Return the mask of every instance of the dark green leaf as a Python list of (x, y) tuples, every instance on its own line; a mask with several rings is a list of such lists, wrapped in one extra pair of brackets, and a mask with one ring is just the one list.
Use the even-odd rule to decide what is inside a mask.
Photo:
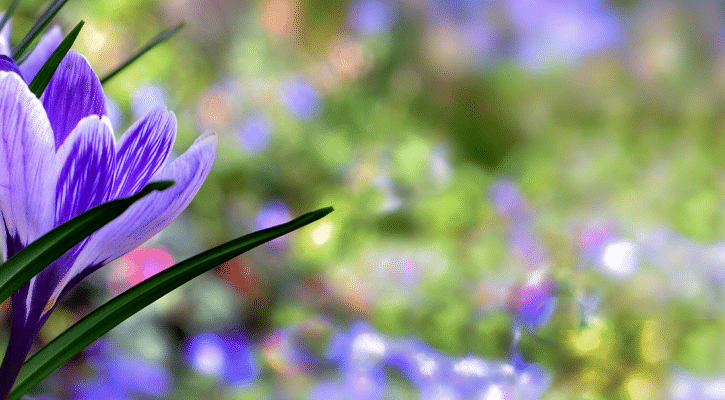
[(144, 281), (111, 300), (72, 326), (40, 350), (24, 364), (15, 386), (7, 399), (16, 400), (20, 398), (66, 361), (126, 319), (179, 286), (222, 263), (251, 249), (324, 217), (332, 211), (332, 207), (327, 207), (304, 215), (284, 224), (249, 234), (190, 258)]
[(16, 8), (19, 3), (19, 0), (14, 0), (5, 12), (1, 21), (0, 22), (0, 31), (2, 30), (14, 12)]
[(136, 195), (111, 201), (100, 205), (89, 210), (64, 223), (31, 243), (9, 259), (0, 268), (0, 299), (4, 300), (43, 269), (67, 251), (97, 230), (120, 215), (134, 203), (155, 190), (164, 190), (172, 185), (174, 181), (161, 181), (148, 184), (140, 191)]
[(100, 80), (102, 84), (104, 84), (138, 59), (147, 52), (175, 35), (186, 25), (182, 22), (176, 26), (168, 29), (160, 33), (150, 41), (134, 55)]
[(20, 65), (20, 59), (33, 41), (48, 24), (50, 21), (65, 4), (69, 0), (53, 0), (51, 3), (36, 21), (30, 30), (22, 40), (19, 45), (14, 48), (12, 56)]
[(39, 98), (40, 98), (59, 65), (72, 46), (80, 31), (85, 21), (80, 21), (76, 26), (64, 39), (54, 51), (36, 75), (29, 85), (29, 89)]

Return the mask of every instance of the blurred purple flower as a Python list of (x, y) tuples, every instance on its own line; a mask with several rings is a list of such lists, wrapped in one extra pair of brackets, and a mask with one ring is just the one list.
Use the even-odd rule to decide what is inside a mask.
[(153, 110), (161, 106), (165, 107), (167, 102), (167, 97), (165, 91), (159, 83), (148, 83), (138, 87), (133, 94), (131, 101), (131, 108), (134, 118), (140, 118), (146, 115)]
[(297, 331), (298, 326), (274, 331), (265, 338), (262, 345), (265, 358), (268, 364), (277, 372), (287, 375), (298, 373), (302, 371), (311, 371), (320, 366), (319, 362), (325, 357), (319, 357), (311, 352), (297, 336)]
[(140, 396), (157, 398), (166, 397), (173, 391), (174, 380), (171, 374), (163, 365), (147, 361), (139, 357), (120, 352), (114, 345), (107, 341), (102, 340), (95, 344), (89, 354), (89, 360), (96, 368), (97, 374), (92, 378), (79, 381), (74, 391), (77, 400), (106, 399), (130, 399), (136, 396)]
[(507, 0), (507, 4), (510, 17), (517, 29), (519, 35), (517, 39), (516, 52), (519, 62), (525, 67), (537, 70), (569, 63), (576, 61), (582, 57), (616, 43), (622, 38), (622, 21), (604, 0)]
[(533, 332), (537, 330), (548, 322), (556, 309), (557, 299), (555, 291), (557, 286), (554, 281), (545, 275), (544, 271), (540, 270), (533, 273), (529, 279), (525, 284), (513, 289), (510, 299), (510, 307), (517, 324), (524, 327)]
[(431, 0), (429, 3), (429, 17), (435, 22), (440, 20), (449, 21), (453, 21), (457, 23), (465, 23), (478, 18), (483, 14), (485, 8), (489, 6), (492, 0)]
[(199, 373), (217, 376), (223, 379), (229, 384), (235, 386), (243, 386), (255, 381), (259, 373), (255, 357), (246, 335), (238, 332), (228, 332), (223, 334), (205, 333), (194, 336), (185, 343), (186, 359), (190, 366)]
[(691, 399), (706, 400), (721, 400), (725, 399), (725, 377), (721, 376), (707, 379), (708, 378), (699, 377), (684, 371), (677, 369), (672, 372), (667, 397), (668, 400), (687, 400)]
[(316, 88), (305, 78), (301, 76), (296, 76), (285, 81), (280, 88), (280, 98), (282, 103), (290, 113), (301, 120), (308, 121), (315, 119), (320, 115), (322, 107), (322, 100), (320, 95)]
[(373, 36), (388, 31), (396, 21), (397, 17), (397, 11), (394, 5), (390, 2), (386, 0), (354, 0), (349, 7), (347, 17), (348, 23), (352, 30), (358, 34), (364, 36)]
[(260, 152), (266, 149), (272, 136), (273, 130), (272, 124), (268, 117), (263, 112), (257, 112), (247, 117), (243, 122), (241, 128), (238, 133), (238, 141), (241, 147), (250, 153), (255, 154)]
[(384, 393), (387, 386), (387, 379), (383, 370), (383, 364), (389, 349), (387, 339), (375, 331), (366, 322), (358, 321), (353, 324), (348, 331), (338, 334), (333, 340), (329, 349), (329, 359), (338, 362), (341, 376), (338, 384), (324, 387), (326, 391), (338, 389), (346, 394), (347, 398), (358, 399), (380, 399)]
[(531, 363), (527, 363), (522, 357), (517, 349), (511, 356), (510, 364), (514, 369), (515, 373), (515, 377), (513, 381), (513, 386), (515, 390), (515, 398), (536, 400), (540, 398), (550, 387), (552, 378), (550, 373), (537, 364)]
[(510, 227), (510, 239), (512, 250), (521, 259), (528, 270), (533, 271), (546, 266), (549, 261), (548, 253), (533, 230), (533, 212), (521, 194), (515, 182), (505, 179), (500, 179), (491, 184), (489, 191), (489, 195), (499, 214), (506, 219)]
[(533, 271), (543, 267), (547, 265), (549, 258), (548, 253), (532, 230), (532, 227), (525, 225), (513, 225), (509, 234), (512, 250), (523, 262), (525, 266), (528, 270)]
[(404, 339), (398, 343), (393, 345), (386, 359), (387, 364), (398, 368), (401, 372), (407, 378), (420, 389), (424, 388), (442, 380), (446, 377), (450, 369), (451, 360), (446, 356), (422, 342), (412, 339)]
[(123, 113), (117, 103), (110, 97), (106, 95), (105, 98), (105, 105), (107, 116), (111, 123), (111, 125), (114, 130), (118, 130), (123, 122)]
[[(279, 199), (273, 199), (264, 203), (260, 208), (256, 217), (255, 224), (255, 230), (259, 230), (264, 229), (287, 222), (291, 219), (291, 212), (285, 203)], [(275, 251), (279, 251), (283, 250), (288, 242), (288, 236), (282, 236), (264, 244), (264, 248)]]
[(506, 179), (499, 179), (492, 183), (489, 188), (489, 196), (496, 208), (497, 212), (511, 223), (520, 224), (528, 224), (532, 221), (533, 214), (528, 204), (521, 194), (517, 184), (514, 181)]
[(486, 361), (474, 355), (470, 355), (454, 361), (451, 366), (451, 371), (449, 379), (452, 383), (457, 392), (465, 398), (469, 398), (482, 389), (490, 385), (494, 379), (500, 375), (500, 365), (492, 362)]
[(122, 215), (67, 252), (12, 295), (12, 327), (9, 340), (11, 344), (0, 367), (0, 399), (7, 394), (38, 333), (61, 297), (90, 273), (141, 244), (169, 224), (191, 201), (208, 174), (215, 157), (217, 140), (213, 133), (203, 134), (182, 156), (166, 164), (176, 133), (176, 116), (162, 108), (155, 109), (128, 129), (116, 143), (105, 109), (105, 98), (99, 80), (84, 57), (71, 49), (62, 62), (39, 101), (15, 72), (0, 71), (0, 109), (3, 113), (0, 123), (0, 168), (3, 172), (0, 176), (0, 212), (4, 221), (1, 242), (2, 258), (6, 260), (48, 231), (96, 205), (135, 193), (150, 181), (175, 180), (175, 185), (165, 191), (153, 193), (135, 204)]

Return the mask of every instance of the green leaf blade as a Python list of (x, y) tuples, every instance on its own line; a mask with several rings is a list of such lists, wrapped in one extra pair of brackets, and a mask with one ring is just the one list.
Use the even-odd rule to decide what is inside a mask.
[(66, 361), (129, 317), (179, 286), (222, 263), (251, 249), (320, 219), (333, 211), (331, 206), (301, 216), (289, 222), (249, 234), (209, 250), (175, 265), (142, 282), (106, 303), (72, 326), (31, 357), (25, 364), (8, 399), (15, 400), (20, 398)]
[(76, 26), (64, 39), (54, 51), (38, 72), (32, 81), (29, 85), (29, 89), (35, 94), (37, 98), (40, 98), (43, 92), (49, 83), (51, 79), (61, 62), (72, 46), (80, 31), (85, 21), (80, 21)]
[(7, 23), (17, 7), (19, 3), (19, 0), (14, 0), (11, 4), (6, 10), (0, 22), (0, 31), (5, 27), (6, 23)]
[(185, 24), (183, 22), (162, 32), (152, 39), (145, 45), (134, 55), (111, 72), (99, 80), (103, 85), (137, 60), (147, 52), (174, 36), (184, 28)]
[(18, 45), (13, 50), (12, 58), (20, 64), (21, 62), (20, 58), (24, 55), (30, 45), (34, 40), (58, 12), (67, 2), (69, 0), (54, 0), (44, 11), (25, 36)]
[(134, 203), (152, 192), (156, 190), (164, 190), (172, 185), (173, 181), (162, 181), (149, 184), (135, 195), (105, 203), (91, 209), (62, 224), (28, 245), (4, 263), (0, 269), (0, 301), (8, 298), (14, 292), (38, 273), (67, 251), (87, 237), (120, 215)]

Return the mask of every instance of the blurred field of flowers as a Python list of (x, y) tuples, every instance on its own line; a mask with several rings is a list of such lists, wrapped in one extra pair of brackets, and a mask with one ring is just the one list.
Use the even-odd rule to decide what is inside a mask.
[[(102, 77), (162, 29), (185, 20), (186, 28), (104, 86), (117, 132), (161, 102), (176, 112), (179, 122), (178, 149), (184, 149), (205, 129), (220, 134), (219, 154), (212, 172), (188, 211), (151, 242), (95, 274), (73, 292), (40, 334), (45, 342), (110, 297), (179, 260), (253, 230), (271, 226), (315, 208), (332, 205), (336, 211), (319, 222), (236, 259), (178, 289), (122, 325), (48, 379), (36, 392), (62, 399), (416, 399), (725, 399), (725, 20), (725, 8), (717, 2), (637, 0), (363, 0), (332, 2), (318, 0), (210, 1), (71, 1), (56, 20), (66, 30), (81, 18), (87, 21), (75, 45)], [(29, 28), (42, 1), (22, 1), (13, 19), (15, 40)]]

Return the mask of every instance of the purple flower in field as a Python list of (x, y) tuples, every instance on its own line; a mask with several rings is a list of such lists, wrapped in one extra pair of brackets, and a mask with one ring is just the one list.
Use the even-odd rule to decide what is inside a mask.
[(548, 253), (535, 233), (532, 225), (533, 219), (533, 212), (521, 193), (515, 182), (504, 179), (500, 179), (492, 184), (489, 190), (489, 195), (498, 212), (510, 224), (510, 239), (512, 250), (524, 263), (529, 270), (534, 271), (548, 264)]
[[(256, 217), (255, 228), (257, 230), (265, 229), (288, 221), (291, 215), (290, 211), (286, 204), (281, 200), (277, 199), (273, 199), (263, 204)], [(265, 244), (265, 248), (274, 251), (280, 251), (285, 248), (288, 240), (287, 237), (279, 237)]]
[(674, 370), (670, 379), (669, 388), (667, 400), (684, 400), (689, 399), (716, 400), (721, 400), (725, 399), (725, 377), (722, 376), (709, 378), (700, 377), (681, 370)]
[(531, 331), (535, 331), (546, 324), (552, 316), (556, 308), (557, 298), (555, 293), (556, 287), (555, 282), (545, 275), (544, 271), (540, 270), (531, 274), (531, 276), (525, 284), (513, 289), (510, 297), (509, 304), (510, 310), (514, 316), (516, 325), (524, 327)]
[(372, 36), (389, 30), (394, 23), (397, 17), (397, 11), (391, 3), (385, 0), (355, 0), (349, 7), (347, 19), (350, 26), (356, 33), (365, 36)]
[[(333, 340), (329, 349), (329, 358), (339, 364), (341, 375), (338, 382), (331, 383), (324, 387), (326, 392), (334, 391), (344, 398), (357, 399), (381, 399), (387, 385), (387, 379), (383, 370), (383, 363), (389, 350), (389, 344), (386, 338), (375, 331), (364, 322), (355, 322), (348, 332), (338, 334)], [(314, 397), (320, 399), (325, 397)]]
[[(26, 82), (30, 83), (47, 60), (63, 39), (62, 31), (59, 26), (54, 26), (46, 33), (42, 35), (35, 48), (30, 52), (25, 60), (19, 66), (16, 71)], [(10, 41), (11, 31), (11, 22), (9, 19), (0, 33), (0, 55), (10, 58), (12, 53)], [(0, 17), (5, 14), (3, 12)], [(6, 68), (1, 69), (6, 71)]]
[(495, 206), (498, 213), (512, 224), (521, 225), (529, 224), (533, 218), (533, 213), (528, 204), (524, 198), (515, 182), (507, 179), (500, 179), (491, 184), (489, 191), (489, 197)]
[(451, 360), (446, 356), (422, 342), (412, 339), (405, 339), (399, 343), (395, 344), (391, 350), (387, 358), (387, 364), (397, 367), (402, 373), (405, 376), (421, 390), (430, 386), (434, 385), (446, 377), (450, 368)]
[(175, 185), (162, 192), (154, 192), (135, 204), (123, 214), (66, 253), (12, 295), (12, 326), (9, 340), (10, 346), (0, 367), (0, 398), (7, 394), (38, 333), (60, 298), (82, 279), (92, 272), (143, 243), (170, 223), (189, 204), (208, 174), (215, 157), (217, 142), (216, 134), (208, 133), (198, 138), (188, 151), (171, 162), (167, 162), (176, 133), (176, 116), (162, 107), (155, 109), (131, 126), (116, 143), (110, 122), (106, 115), (105, 98), (99, 80), (84, 57), (71, 50), (62, 61), (41, 98), (37, 99), (19, 75), (11, 71), (0, 71), (0, 213), (3, 221), (0, 244), (3, 259), (7, 260), (31, 242), (60, 224), (99, 204), (135, 193), (149, 182), (174, 179)]
[(523, 66), (536, 70), (544, 69), (548, 67), (569, 63), (617, 42), (622, 36), (622, 23), (607, 3), (601, 0), (508, 0), (507, 4), (510, 17), (517, 29), (519, 36), (515, 50), (517, 58)]
[(147, 361), (142, 358), (121, 352), (113, 345), (105, 341), (98, 341), (89, 354), (90, 363), (95, 366), (97, 374), (91, 378), (77, 381), (73, 393), (73, 398), (77, 400), (106, 399), (131, 399), (138, 395), (155, 398), (167, 397), (173, 389), (174, 380), (170, 372), (163, 365)]
[(268, 145), (273, 132), (272, 124), (268, 117), (263, 112), (258, 112), (247, 117), (244, 121), (241, 128), (238, 133), (238, 141), (242, 148), (248, 152), (254, 154), (258, 153), (264, 150)]
[(280, 97), (283, 104), (288, 110), (292, 114), (296, 117), (302, 120), (309, 121), (314, 119), (319, 116), (322, 106), (321, 96), (315, 87), (305, 78), (300, 76), (289, 79), (283, 84), (280, 91)]
[(259, 372), (253, 352), (246, 336), (239, 333), (224, 334), (204, 333), (193, 337), (186, 343), (186, 358), (191, 367), (202, 374), (213, 375), (222, 378), (228, 383), (234, 386), (240, 386), (248, 384), (256, 380)]

